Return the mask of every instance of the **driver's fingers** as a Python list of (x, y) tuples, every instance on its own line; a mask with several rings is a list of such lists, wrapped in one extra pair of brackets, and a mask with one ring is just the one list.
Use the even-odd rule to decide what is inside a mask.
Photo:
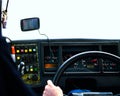
[(47, 83), (49, 86), (55, 86), (51, 80), (48, 80)]

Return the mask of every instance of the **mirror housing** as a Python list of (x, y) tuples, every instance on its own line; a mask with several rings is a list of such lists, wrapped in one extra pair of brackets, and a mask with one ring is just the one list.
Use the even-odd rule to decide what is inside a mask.
[(40, 21), (38, 17), (32, 17), (34, 18), (29, 18), (21, 19), (20, 24), (22, 32), (23, 31), (29, 31), (36, 30), (40, 28)]

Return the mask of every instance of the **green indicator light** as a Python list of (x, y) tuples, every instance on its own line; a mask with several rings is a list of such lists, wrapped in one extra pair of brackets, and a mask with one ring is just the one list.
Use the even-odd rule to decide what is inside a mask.
[(34, 71), (37, 71), (39, 69), (35, 68), (34, 67)]

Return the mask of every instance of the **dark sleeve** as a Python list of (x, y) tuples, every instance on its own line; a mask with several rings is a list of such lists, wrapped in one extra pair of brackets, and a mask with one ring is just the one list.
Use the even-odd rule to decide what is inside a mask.
[(15, 67), (15, 64), (11, 56), (10, 50), (8, 44), (5, 39), (4, 37), (2, 38), (0, 38), (0, 96), (36, 96), (36, 95), (31, 88), (30, 88), (25, 84), (24, 83), (22, 79), (21, 79), (19, 74)]

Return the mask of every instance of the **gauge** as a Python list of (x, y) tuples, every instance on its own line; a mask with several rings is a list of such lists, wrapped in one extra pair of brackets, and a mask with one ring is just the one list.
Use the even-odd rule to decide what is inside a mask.
[(98, 61), (100, 60), (98, 58), (94, 58), (88, 57), (90, 58), (86, 58), (78, 60), (75, 62), (73, 63), (75, 64), (69, 65), (71, 66), (67, 69), (67, 73), (68, 71), (79, 72), (99, 72), (100, 70), (100, 65)]
[(88, 57), (87, 58), (83, 58), (78, 60), (70, 65), (66, 71), (67, 72), (73, 73), (71, 72), (75, 73), (73, 72), (82, 73), (104, 73), (102, 72), (106, 73), (109, 72), (110, 74), (110, 72), (114, 73), (115, 72), (119, 72), (120, 66), (120, 65), (116, 63), (111, 61), (108, 59), (102, 58)]

